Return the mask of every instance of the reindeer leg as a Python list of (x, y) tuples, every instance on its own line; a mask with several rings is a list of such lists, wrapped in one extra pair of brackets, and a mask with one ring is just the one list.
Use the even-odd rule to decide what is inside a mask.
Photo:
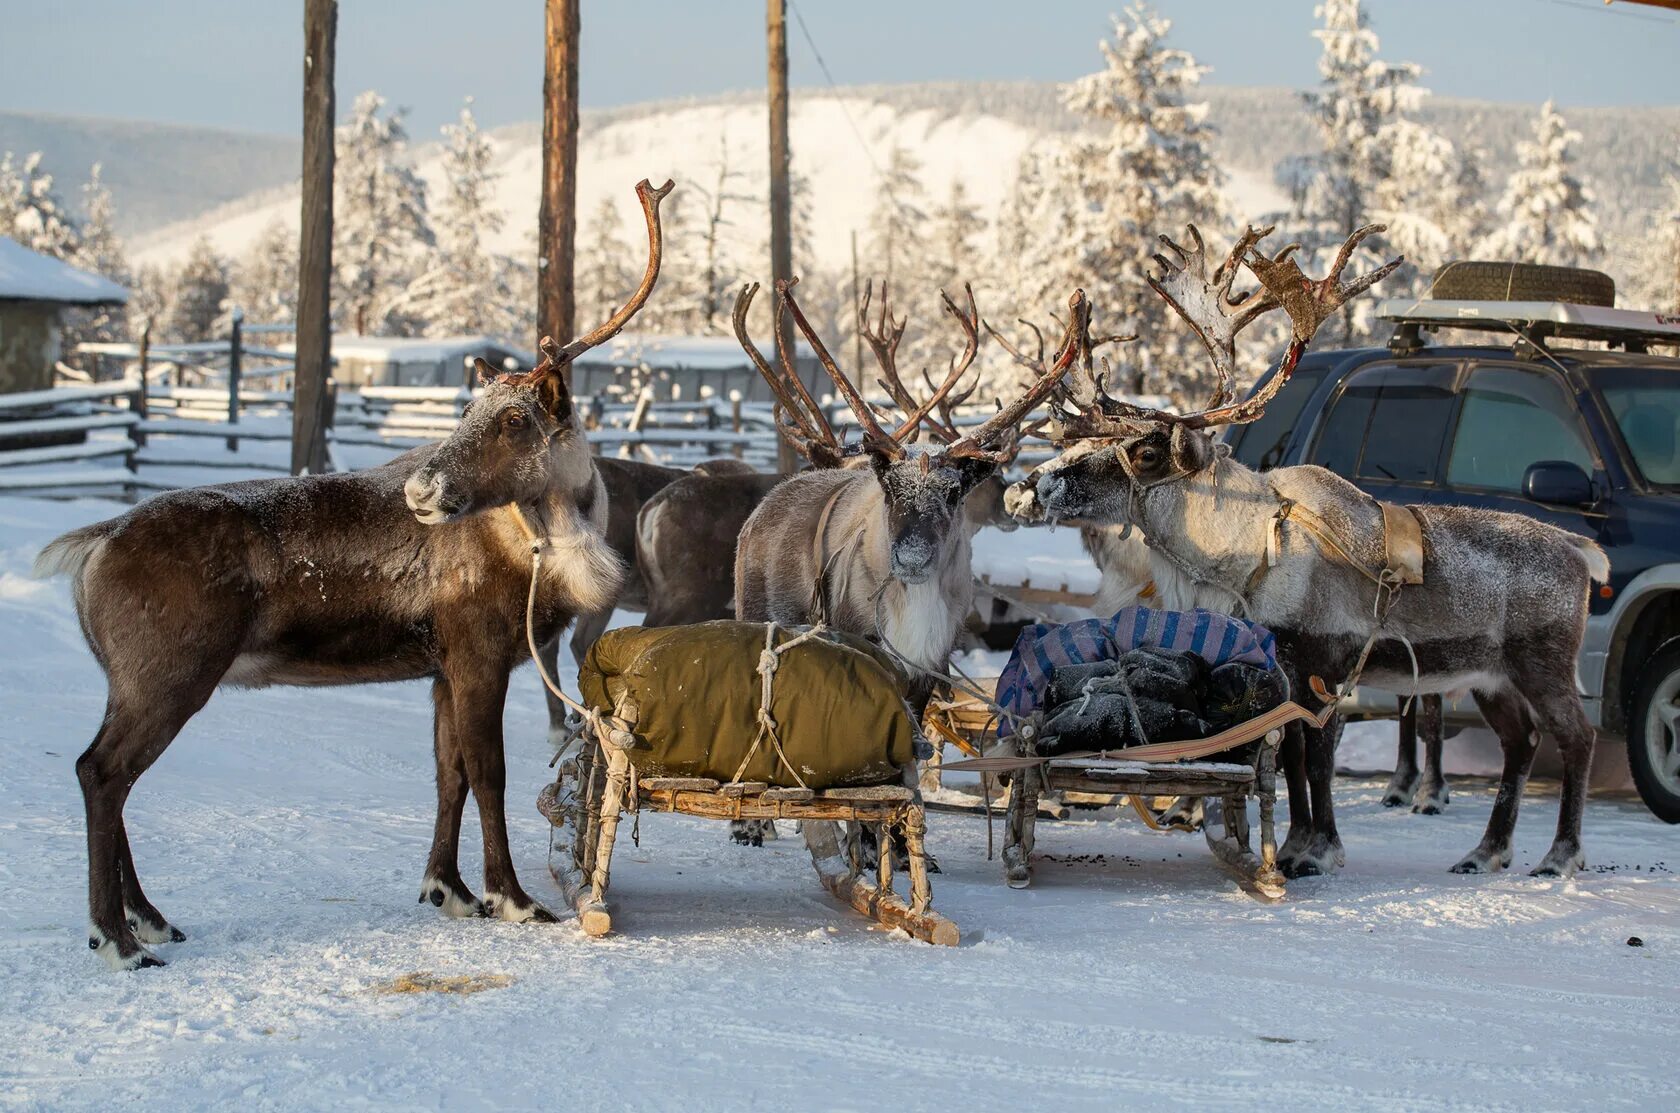
[(1412, 800), (1418, 790), (1419, 774), (1417, 759), (1417, 746), (1419, 699), (1415, 698), (1408, 702), (1401, 698), (1402, 709), (1399, 723), (1396, 768), (1385, 789), (1382, 801), (1383, 807), (1399, 807)]
[(1323, 729), (1303, 724), (1306, 778), (1311, 795), (1312, 833), (1305, 851), (1294, 859), (1293, 872), (1285, 871), (1289, 877), (1320, 875), (1331, 872), (1345, 864), (1345, 856), (1334, 819), (1333, 788), (1336, 745), (1340, 738), (1341, 724), (1339, 717), (1333, 717)]
[[(1553, 844), (1543, 859), (1531, 872), (1532, 876), (1568, 878), (1585, 865), (1581, 842), (1581, 825), (1595, 737), (1580, 701), (1572, 688), (1560, 688), (1553, 682), (1541, 681), (1525, 682), (1523, 690), (1535, 712), (1540, 729), (1557, 740), (1563, 764), (1559, 819)], [(1566, 655), (1547, 660), (1569, 660)]]
[(1504, 762), (1500, 785), (1485, 833), (1478, 847), (1451, 868), (1454, 873), (1468, 874), (1497, 872), (1509, 866), (1511, 859), (1511, 839), (1523, 790), (1537, 748), (1534, 724), (1521, 696), (1508, 689), (1492, 693), (1476, 691), (1474, 696), (1483, 716), (1499, 737), (1504, 751)]
[(1425, 757), (1422, 776), (1412, 810), (1424, 815), (1435, 815), (1443, 811), (1449, 800), (1449, 793), (1442, 766), (1443, 754), (1443, 697), (1439, 695), (1427, 695), (1419, 698), (1417, 704), (1419, 712), (1418, 729), (1423, 741)]
[(506, 774), (502, 725), (508, 675), (493, 664), (466, 662), (458, 670), (445, 668), (453, 703), (453, 735), (463, 758), (469, 784), (480, 815), (484, 854), (485, 907), (490, 915), (512, 922), (556, 922), (556, 916), (533, 901), (518, 883), (509, 848), (504, 803)]
[(85, 803), (89, 864), (89, 947), (113, 968), (122, 971), (165, 964), (142, 944), (184, 940), (185, 936), (169, 924), (143, 894), (134, 867), (121, 812), (134, 783), (158, 759), (183, 726), (207, 701), (230, 658), (200, 667), (199, 674), (165, 690), (149, 692), (140, 706), (113, 694), (102, 727), (86, 751), (78, 759), (75, 766)]
[(1291, 723), (1285, 729), (1284, 739), (1279, 752), (1279, 761), (1285, 774), (1288, 795), (1289, 829), (1285, 842), (1278, 850), (1277, 865), (1286, 877), (1298, 876), (1293, 872), (1297, 861), (1306, 851), (1313, 834), (1311, 796), (1306, 774), (1305, 757), (1305, 744), (1300, 723)]
[(460, 877), (458, 863), (458, 845), (464, 807), (468, 791), (468, 778), (464, 759), (454, 737), (454, 707), (448, 682), (440, 678), (433, 685), (434, 717), (434, 748), (438, 804), (433, 843), (428, 859), (420, 895), (420, 903), (429, 902), (451, 918), (480, 917), (487, 915), (485, 906), (468, 888)]

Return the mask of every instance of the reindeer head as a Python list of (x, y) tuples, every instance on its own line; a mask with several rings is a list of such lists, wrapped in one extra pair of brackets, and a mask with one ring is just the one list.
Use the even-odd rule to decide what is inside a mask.
[[(833, 359), (794, 298), (792, 280), (778, 283), (778, 314), (788, 312), (857, 419), (863, 432), (861, 447), (884, 498), (891, 575), (905, 584), (920, 584), (938, 574), (954, 535), (965, 539), (971, 531), (965, 505), (969, 495), (1015, 456), (1018, 421), (1053, 390), (1056, 378), (1048, 378), (967, 434), (958, 430), (953, 411), (975, 388), (957, 394), (956, 388), (974, 362), (981, 342), (980, 321), (971, 288), (965, 286), (966, 308), (944, 293), (944, 308), (963, 333), (964, 347), (939, 385), (923, 374), (930, 393), (919, 403), (905, 384), (895, 363), (905, 321), (893, 319), (884, 283), (877, 321), (869, 322), (870, 294), (858, 306), (860, 333), (871, 349), (884, 377), (876, 381), (902, 412), (902, 420), (890, 434), (881, 425), (879, 415)], [(754, 361), (776, 391), (780, 407), (792, 422), (789, 437), (816, 464), (842, 460), (848, 453), (801, 385), (781, 344), (778, 330), (779, 376), (758, 356)], [(741, 324), (755, 287), (748, 287), (736, 305), (737, 334), (750, 355), (757, 355)], [(921, 451), (910, 448), (924, 430), (940, 447)]]
[[(1326, 279), (1307, 279), (1291, 256), (1300, 246), (1292, 243), (1274, 256), (1263, 255), (1256, 247), (1273, 229), (1248, 229), (1210, 276), (1205, 245), (1194, 225), (1187, 228), (1193, 247), (1188, 250), (1163, 235), (1160, 241), (1176, 258), (1154, 255), (1162, 273), (1148, 277), (1151, 287), (1181, 316), (1201, 340), (1215, 366), (1216, 386), (1205, 409), (1182, 415), (1127, 403), (1107, 395), (1104, 379), (1092, 372), (1088, 317), (1072, 337), (1084, 371), (1085, 400), (1063, 393), (1054, 439), (1064, 450), (1013, 487), (1005, 498), (1011, 512), (1024, 519), (1077, 520), (1092, 524), (1132, 524), (1137, 502), (1148, 490), (1198, 474), (1221, 460), (1225, 450), (1215, 439), (1218, 426), (1255, 421), (1285, 384), (1321, 324), (1351, 298), (1362, 293), (1401, 264), (1400, 258), (1345, 284), (1340, 277), (1357, 244), (1384, 227), (1373, 225), (1360, 228), (1341, 247)], [(1248, 400), (1236, 402), (1236, 336), (1261, 316), (1281, 306), (1292, 320), (1292, 338), (1276, 374)], [(1232, 284), (1245, 265), (1261, 285), (1241, 297), (1232, 294)]]
[(434, 525), (510, 504), (533, 506), (551, 491), (583, 493), (593, 473), (582, 428), (572, 406), (568, 368), (578, 356), (615, 336), (645, 304), (657, 280), (663, 251), (658, 205), (674, 185), (670, 182), (656, 190), (645, 180), (636, 186), (648, 229), (649, 247), (647, 267), (642, 282), (628, 302), (605, 323), (562, 347), (546, 336), (539, 345), (543, 359), (527, 373), (497, 373), (482, 359), (474, 360), (483, 392), (468, 405), (457, 428), (408, 479), (403, 490), (409, 507), (421, 524)]

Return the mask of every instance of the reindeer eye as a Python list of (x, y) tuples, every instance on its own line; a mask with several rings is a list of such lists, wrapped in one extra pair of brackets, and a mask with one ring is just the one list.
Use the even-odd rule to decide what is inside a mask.
[(517, 410), (510, 410), (503, 415), (502, 422), (504, 429), (511, 431), (520, 431), (527, 427), (529, 423), (525, 415)]

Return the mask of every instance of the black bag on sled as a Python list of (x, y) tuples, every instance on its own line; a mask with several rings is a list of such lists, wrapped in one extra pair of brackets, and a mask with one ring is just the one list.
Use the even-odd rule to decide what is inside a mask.
[[(630, 759), (641, 775), (737, 780), (816, 789), (901, 782), (903, 768), (914, 760), (916, 733), (903, 697), (907, 681), (882, 650), (855, 636), (827, 630), (778, 656), (769, 710), (789, 764), (798, 772), (799, 780), (782, 763), (770, 738), (763, 738), (737, 779), (737, 773), (760, 732), (761, 677), (758, 664), (766, 646), (766, 624), (718, 621), (689, 626), (617, 629), (604, 633), (587, 654), (579, 675), (584, 704), (630, 723), (637, 742)], [(780, 647), (801, 632), (778, 627), (774, 642)]]

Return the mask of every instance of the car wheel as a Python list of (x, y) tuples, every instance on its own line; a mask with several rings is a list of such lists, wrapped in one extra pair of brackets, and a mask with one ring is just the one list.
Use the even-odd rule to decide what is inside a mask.
[(1657, 817), (1671, 824), (1680, 823), (1680, 648), (1670, 648), (1656, 655), (1642, 673), (1632, 701), (1628, 723), (1629, 764), (1639, 795)]

